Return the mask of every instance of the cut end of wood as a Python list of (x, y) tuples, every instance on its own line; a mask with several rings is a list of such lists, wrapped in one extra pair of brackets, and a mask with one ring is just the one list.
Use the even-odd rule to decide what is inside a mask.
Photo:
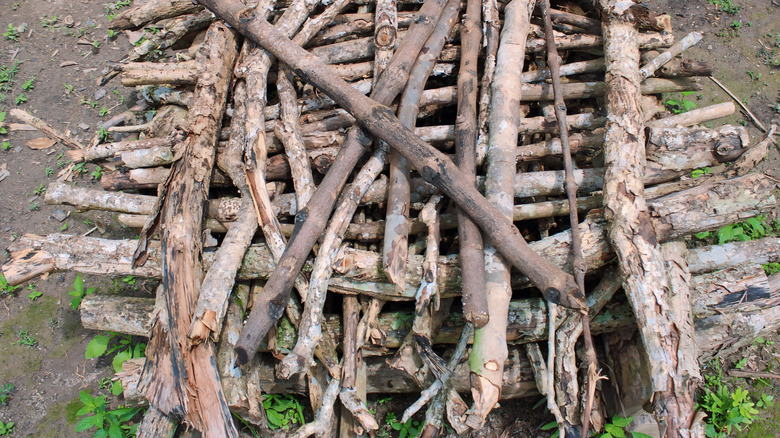
[(491, 381), (484, 377), (471, 373), (471, 382), (472, 394), (474, 401), (472, 408), (466, 413), (467, 417), (465, 423), (467, 426), (475, 430), (481, 429), (485, 421), (487, 416), (500, 399), (501, 393), (501, 388), (496, 386)]
[(248, 363), (249, 359), (249, 356), (247, 351), (242, 347), (237, 347), (233, 350), (235, 351), (237, 360), (240, 365), (244, 365)]
[(53, 256), (47, 252), (26, 248), (14, 251), (13, 247), (8, 247), (11, 254), (11, 259), (3, 266), (2, 271), (9, 285), (14, 286), (25, 282), (38, 276), (49, 272), (55, 269), (55, 265), (53, 262)]
[(77, 163), (81, 161), (84, 161), (86, 152), (86, 150), (82, 150), (78, 149), (80, 150), (67, 150), (66, 153), (72, 161)]

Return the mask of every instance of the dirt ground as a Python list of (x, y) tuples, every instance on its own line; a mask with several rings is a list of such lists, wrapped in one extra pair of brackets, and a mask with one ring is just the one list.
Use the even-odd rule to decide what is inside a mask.
[[(73, 0), (1, 0), (0, 5), (0, 30), (22, 26), (14, 42), (6, 36), (0, 37), (0, 66), (19, 66), (13, 84), (1, 93), (0, 112), (16, 107), (24, 109), (88, 144), (98, 130), (98, 123), (124, 111), (136, 100), (130, 90), (123, 88), (117, 79), (100, 88), (96, 81), (106, 67), (106, 61), (118, 61), (131, 47), (125, 34), (109, 38), (107, 8), (103, 1)], [(71, 309), (69, 292), (73, 287), (75, 274), (55, 274), (0, 297), (0, 384), (14, 384), (7, 406), (0, 405), (0, 421), (16, 423), (12, 436), (56, 437), (93, 435), (75, 433), (80, 390), (109, 395), (103, 379), (113, 376), (110, 360), (84, 359), (86, 344), (97, 334), (82, 329), (77, 311)], [(705, 0), (647, 0), (643, 2), (655, 11), (671, 13), (677, 39), (694, 30), (705, 33), (703, 41), (686, 53), (689, 58), (713, 63), (718, 78), (739, 97), (763, 123), (780, 122), (780, 9), (772, 0), (733, 0), (742, 9), (735, 14), (722, 13)], [(102, 234), (116, 238), (135, 236), (132, 231), (122, 228), (112, 215), (74, 212), (62, 207), (44, 205), (40, 188), (55, 180), (67, 163), (61, 144), (45, 150), (32, 150), (25, 142), (42, 136), (38, 133), (13, 131), (1, 136), (0, 160), (0, 248), (6, 248), (23, 233), (45, 234), (57, 232)], [(530, 408), (538, 399), (505, 403), (482, 436), (497, 436), (509, 424), (508, 436), (540, 436), (539, 427), (550, 420)], [(756, 345), (727, 361), (726, 368), (746, 357), (748, 369), (761, 372), (779, 366), (778, 343)], [(132, 286), (113, 278), (84, 276), (85, 286), (97, 288), (101, 293), (150, 294), (154, 285), (140, 279)], [(687, 98), (700, 107), (730, 99), (722, 91), (705, 79), (703, 91)], [(780, 436), (780, 426), (775, 422), (757, 424), (747, 436)], [(87, 171), (77, 180), (78, 186), (96, 186), (94, 165), (87, 165)], [(779, 162), (776, 150), (763, 165), (778, 177)], [(738, 113), (727, 122), (740, 123), (748, 120)], [(752, 139), (760, 138), (760, 132), (748, 123)], [(779, 402), (768, 417), (780, 418)], [(776, 386), (758, 389), (777, 394)], [(8, 260), (8, 251), (2, 251), (0, 262)], [(743, 385), (755, 389), (754, 382), (745, 381)], [(777, 340), (776, 333), (766, 339)], [(1, 177), (6, 167), (9, 175)]]

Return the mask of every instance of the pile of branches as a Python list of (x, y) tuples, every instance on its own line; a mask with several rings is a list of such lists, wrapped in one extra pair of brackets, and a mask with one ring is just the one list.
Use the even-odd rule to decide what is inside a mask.
[[(116, 30), (156, 27), (104, 76), (139, 89), (139, 104), (103, 125), (126, 140), (85, 146), (21, 111), (11, 113), (70, 147), (72, 160), (98, 162), (111, 170), (102, 176), (103, 191), (52, 182), (45, 195), (48, 203), (119, 212), (120, 222), (141, 229), (138, 242), (68, 235), (24, 236), (14, 243), (4, 274), (13, 285), (54, 270), (161, 278), (155, 299), (89, 295), (81, 303), (82, 323), (88, 328), (149, 337), (146, 359), (128, 361), (120, 375), (128, 402), (151, 404), (138, 436), (165, 436), (181, 421), (210, 437), (239, 436), (230, 413), (264, 426), (263, 394), (295, 391), (308, 394), (316, 419), (295, 431), (295, 436), (332, 436), (340, 423), (341, 436), (368, 435), (379, 427), (366, 405), (366, 393), (420, 392), (420, 399), (404, 412), (403, 422), (427, 405), (422, 436), (439, 436), (445, 419), (458, 434), (481, 428), (500, 399), (543, 393), (564, 437), (600, 429), (608, 411), (632, 414), (650, 401), (663, 436), (692, 436), (704, 430), (694, 410), (700, 359), (729, 352), (778, 327), (778, 276), (768, 277), (759, 264), (778, 261), (778, 238), (689, 249), (685, 238), (775, 209), (776, 180), (752, 171), (772, 145), (775, 127), (752, 146), (744, 126), (702, 127), (703, 123), (734, 113), (730, 102), (673, 115), (660, 104), (660, 93), (697, 90), (710, 67), (678, 56), (702, 37), (695, 32), (674, 43), (669, 18), (630, 1), (564, 2), (554, 9), (545, 1), (425, 0), (260, 1), (249, 5), (235, 0), (152, 0), (121, 13), (111, 24)], [(151, 122), (132, 122), (151, 107), (157, 110)], [(713, 172), (691, 179), (691, 170), (707, 166)], [(171, 56), (157, 63), (143, 60), (162, 52)]]

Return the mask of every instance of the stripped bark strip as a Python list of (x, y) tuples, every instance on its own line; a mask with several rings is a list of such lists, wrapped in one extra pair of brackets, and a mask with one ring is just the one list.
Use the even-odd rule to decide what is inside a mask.
[[(383, 266), (389, 279), (400, 289), (404, 289), (404, 275), (408, 253), (409, 216), (411, 183), (410, 178), (411, 164), (397, 151), (391, 149), (389, 164), (389, 184), (383, 254)], [(410, 76), (399, 105), (398, 118), (407, 129), (414, 129), (419, 109), (419, 104), (425, 84), (455, 22), (459, 12), (459, 3), (455, 0), (449, 0), (433, 32), (426, 42), (411, 71)]]
[[(582, 249), (582, 239), (580, 233), (577, 204), (577, 187), (573, 171), (573, 163), (566, 120), (566, 107), (563, 97), (560, 76), (560, 62), (554, 39), (549, 0), (543, 0), (540, 8), (544, 24), (548, 53), (547, 60), (551, 75), (554, 92), (554, 110), (561, 142), (565, 173), (565, 188), (568, 201), (572, 240), (572, 270), (580, 292), (585, 295), (585, 265)], [(559, 405), (564, 406), (566, 426), (570, 427), (577, 424), (577, 396), (578, 392), (577, 371), (574, 355), (574, 345), (579, 335), (573, 336), (574, 327), (565, 333), (565, 342), (559, 343), (556, 348), (567, 346), (565, 350), (561, 348), (558, 355), (559, 360), (555, 363), (556, 373), (560, 376), (559, 383), (563, 390), (559, 392)], [(588, 367), (587, 378), (590, 383), (598, 378), (598, 364), (590, 330), (588, 318), (582, 318), (582, 330), (586, 347), (586, 352)], [(587, 389), (586, 405), (582, 412), (588, 416), (582, 418), (582, 436), (589, 437), (589, 416), (593, 401), (595, 386), (588, 384)], [(587, 307), (580, 311), (587, 317)]]
[(175, 163), (169, 179), (161, 192), (157, 217), (153, 216), (142, 232), (134, 259), (141, 260), (147, 244), (159, 224), (162, 247), (163, 286), (168, 305), (168, 328), (164, 331), (160, 324), (154, 324), (147, 352), (147, 358), (139, 386), (151, 404), (167, 415), (180, 418), (209, 437), (238, 437), (225, 400), (214, 360), (214, 347), (210, 342), (192, 346), (186, 336), (193, 316), (189, 313), (196, 305), (203, 275), (201, 256), (201, 239), (192, 236), (200, 236), (204, 207), (207, 197), (214, 159), (217, 134), (223, 114), (234, 61), (237, 53), (237, 40), (234, 32), (221, 22), (210, 26), (204, 45), (197, 57), (202, 70), (189, 115), (189, 133), (183, 144), (185, 156)]
[[(355, 126), (348, 134), (341, 151), (306, 208), (302, 209), (296, 217), (296, 230), (289, 246), (266, 286), (262, 301), (249, 316), (248, 327), (256, 327), (252, 330), (243, 332), (237, 350), (240, 362), (245, 364), (256, 351), (258, 340), (266, 334), (282, 314), (292, 283), (314, 244), (324, 229), (337, 197), (347, 178), (370, 141), (362, 130)], [(408, 77), (408, 72), (423, 44), (432, 31), (444, 4), (443, 0), (429, 0), (421, 8), (413, 25), (402, 42), (388, 69), (391, 73), (383, 75), (372, 93), (372, 98), (381, 103), (390, 104), (402, 89)], [(229, 9), (220, 11), (233, 25), (238, 25), (242, 9), (240, 4), (217, 3), (210, 1), (206, 5), (214, 10), (228, 5)], [(270, 26), (264, 21), (249, 18), (249, 22), (264, 28)], [(304, 50), (297, 54), (312, 59)], [(309, 210), (317, 213), (310, 215)], [(276, 47), (273, 43), (267, 47)]]
[[(461, 34), (461, 56), (457, 86), (458, 92), (458, 106), (455, 130), (456, 160), (460, 169), (470, 178), (469, 182), (476, 185), (476, 148), (479, 129), (477, 122), (478, 58), (482, 36), (481, 27), (481, 0), (468, 0), (466, 13), (462, 21)], [(484, 326), (489, 319), (486, 296), (484, 292), (485, 279), (483, 242), (480, 231), (464, 212), (458, 210), (457, 217), (462, 279), (462, 297), (464, 318), (478, 328)]]
[(300, 122), (300, 114), (297, 103), (297, 97), (291, 72), (286, 68), (280, 67), (277, 77), (276, 85), (280, 102), (281, 114), (280, 120), (275, 129), (276, 136), (283, 142), (290, 167), (294, 186), (299, 208), (303, 208), (312, 197), (316, 187), (315, 187), (308, 155), (304, 145)]
[(646, 204), (642, 182), (645, 162), (644, 134), (639, 115), (639, 62), (638, 35), (630, 7), (635, 3), (615, 0), (601, 0), (606, 71), (608, 122), (605, 138), (605, 181), (604, 186), (605, 216), (609, 222), (609, 236), (618, 257), (625, 289), (635, 313), (644, 347), (649, 357), (655, 415), (664, 436), (676, 437), (688, 430), (693, 419), (694, 402), (690, 370), (677, 368), (686, 362), (679, 361), (681, 333), (672, 308), (670, 287), (666, 276), (660, 245)]
[[(519, 102), (520, 98), (521, 73), (524, 65), (526, 39), (530, 30), (530, 18), (535, 3), (527, 0), (514, 0), (505, 8), (505, 21), (498, 50), (495, 77), (492, 86), (488, 130), (487, 169), (485, 193), (487, 199), (502, 216), (512, 218), (514, 182), (516, 163), (516, 146), (518, 142), (518, 123), (522, 115)], [(489, 319), (486, 325), (475, 331), (475, 341), (470, 357), (472, 395), (475, 400), (465, 423), (474, 429), (479, 429), (501, 396), (503, 365), (507, 357), (506, 333), (508, 306), (511, 298), (510, 273), (511, 263), (507, 262), (497, 248), (499, 240), (506, 237), (493, 235), (485, 244), (485, 263), (486, 295)]]

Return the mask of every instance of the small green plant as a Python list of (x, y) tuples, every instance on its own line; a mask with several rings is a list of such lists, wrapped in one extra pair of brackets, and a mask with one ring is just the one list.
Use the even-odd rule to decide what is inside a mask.
[(35, 300), (43, 295), (42, 292), (39, 291), (35, 289), (35, 285), (33, 284), (29, 284), (26, 289), (27, 289), (31, 292), (27, 295), (30, 300), (35, 301)]
[[(739, 386), (732, 393), (723, 381), (721, 366), (719, 361), (715, 360), (708, 369), (713, 370), (710, 375), (705, 375), (704, 393), (696, 407), (709, 413), (705, 433), (708, 438), (719, 438), (729, 436), (734, 430), (741, 431), (743, 427), (751, 424), (756, 420), (759, 413), (757, 403), (753, 402), (748, 392)], [(761, 395), (760, 402), (762, 408), (772, 406), (772, 396)]]
[(39, 342), (30, 335), (28, 330), (20, 330), (17, 335), (18, 338), (17, 345), (23, 345), (31, 348), (35, 347)]
[(93, 41), (92, 46), (95, 48), (99, 48), (100, 46), (100, 42), (98, 40), (94, 40), (96, 41)]
[(99, 128), (98, 133), (99, 138), (103, 141), (107, 141), (110, 139), (111, 135), (107, 128), (101, 125)]
[(691, 178), (698, 178), (705, 175), (713, 173), (710, 167), (708, 167), (710, 166), (699, 169), (697, 169), (693, 170), (691, 174)]
[(103, 117), (107, 115), (109, 110), (104, 106), (100, 108), (99, 115), (101, 117)]
[(122, 407), (112, 410), (107, 410), (106, 399), (105, 395), (94, 397), (84, 391), (80, 391), (79, 397), (83, 407), (75, 414), (80, 417), (87, 416), (79, 421), (75, 428), (75, 432), (80, 432), (95, 429), (96, 431), (94, 437), (99, 438), (109, 437), (116, 438), (135, 437), (138, 424), (132, 422), (133, 418), (141, 412), (142, 408), (130, 408)]
[(98, 165), (90, 174), (94, 180), (100, 180), (104, 172), (102, 168)]
[(685, 91), (680, 93), (681, 97), (678, 99), (667, 99), (664, 103), (665, 107), (674, 114), (680, 114), (691, 110), (696, 108), (697, 104), (693, 101), (685, 99), (688, 96), (694, 95), (697, 93), (694, 91)]
[(11, 91), (14, 83), (16, 74), (18, 73), (19, 69), (20, 61), (15, 61), (11, 68), (4, 64), (0, 69), (0, 93), (7, 93)]
[(11, 147), (11, 145), (9, 141), (2, 141), (2, 144), (0, 145), (0, 149), (1, 147), (3, 151), (8, 151)]
[(376, 435), (380, 437), (388, 437), (390, 434), (390, 430), (394, 430), (398, 432), (398, 438), (416, 438), (420, 433), (422, 426), (421, 422), (410, 419), (404, 423), (401, 423), (394, 412), (388, 412), (385, 418), (386, 426), (378, 430)]
[(780, 263), (776, 262), (772, 262), (762, 265), (762, 266), (767, 275), (773, 275), (779, 272), (780, 272)]
[(68, 292), (72, 297), (74, 297), (71, 301), (71, 309), (78, 310), (80, 304), (83, 298), (95, 292), (95, 287), (91, 287), (86, 289), (84, 287), (83, 280), (80, 275), (77, 275), (73, 285), (73, 290)]
[(742, 6), (737, 5), (731, 0), (709, 0), (708, 3), (714, 5), (719, 11), (724, 12), (730, 14), (736, 14), (741, 10)]
[(27, 91), (31, 90), (35, 88), (35, 83), (36, 79), (35, 76), (31, 76), (27, 81), (22, 84), (22, 86), (23, 90)]
[(734, 20), (729, 26), (733, 29), (737, 31), (739, 31), (742, 27), (743, 26), (741, 21), (737, 20)]
[(64, 84), (63, 84), (66, 90), (66, 94), (70, 94), (73, 92), (74, 88), (72, 85), (66, 83)]
[[(124, 363), (130, 359), (145, 357), (146, 344), (133, 342), (132, 336), (111, 332), (106, 335), (96, 335), (88, 344), (86, 348), (85, 357), (87, 359), (110, 355), (116, 353), (112, 360), (112, 364), (115, 373), (121, 372)], [(122, 394), (123, 390), (120, 380), (111, 384), (111, 390), (112, 394), (117, 395)]]
[(54, 171), (54, 170), (52, 167), (48, 166), (44, 168), (44, 172), (47, 177), (53, 175)]
[(15, 104), (18, 105), (27, 102), (29, 99), (25, 96), (23, 92), (21, 92), (15, 99)]
[(287, 394), (270, 394), (264, 395), (263, 406), (265, 408), (268, 422), (268, 426), (272, 429), (282, 429), (289, 430), (293, 424), (304, 424), (303, 409), (302, 405), (294, 396)]
[[(0, 125), (0, 134), (7, 134), (7, 128), (4, 127)], [(0, 112), (0, 122), (3, 122), (5, 118), (6, 114), (6, 112)]]
[(61, 233), (62, 232), (67, 231), (68, 227), (68, 225), (67, 223), (63, 223), (60, 228)]
[(55, 25), (58, 20), (58, 16), (54, 15), (49, 17), (44, 16), (41, 20), (41, 24), (43, 28), (47, 28), (52, 32), (56, 31), (56, 27)]
[(42, 196), (46, 193), (47, 187), (45, 183), (41, 183), (34, 191), (33, 193), (38, 196)]
[(762, 73), (758, 72), (758, 73), (751, 71), (749, 71), (745, 72), (749, 75), (752, 81), (757, 81), (761, 79), (762, 75)]
[(87, 172), (86, 164), (85, 162), (81, 162), (73, 165), (72, 172), (74, 177), (78, 178), (78, 177)]
[(9, 23), (7, 29), (3, 34), (6, 38), (7, 39), (12, 41), (17, 42), (19, 37), (19, 33), (24, 30), (20, 27), (16, 27), (12, 24)]
[(0, 386), (0, 405), (7, 406), (9, 401), (12, 399), (11, 394), (14, 388), (13, 383), (6, 383)]
[(4, 423), (0, 420), (0, 436), (2, 436), (11, 435), (14, 431), (14, 422), (8, 421), (10, 422)]
[(0, 275), (0, 296), (7, 294), (11, 295), (15, 294), (16, 289), (22, 287), (18, 285), (16, 286), (10, 285), (7, 280), (1, 272)]
[(37, 202), (31, 202), (31, 203), (28, 208), (30, 212), (31, 211), (39, 211), (40, 209), (40, 204)]
[(117, 32), (115, 30), (111, 29), (109, 29), (107, 35), (108, 38), (114, 38), (117, 34)]

